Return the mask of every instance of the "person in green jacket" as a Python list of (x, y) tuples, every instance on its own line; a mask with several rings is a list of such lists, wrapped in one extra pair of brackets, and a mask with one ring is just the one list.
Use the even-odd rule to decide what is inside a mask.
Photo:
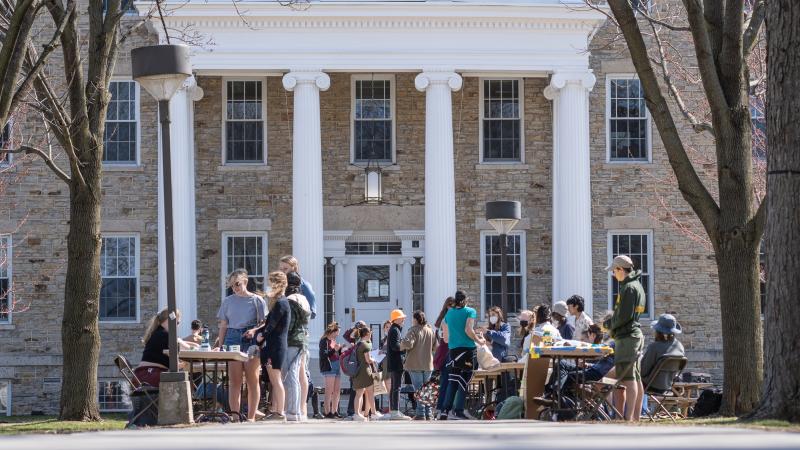
[(605, 269), (612, 272), (614, 277), (619, 283), (619, 290), (614, 303), (613, 316), (602, 324), (615, 342), (615, 376), (622, 379), (625, 390), (617, 393), (615, 397), (615, 408), (624, 413), (626, 421), (639, 421), (643, 400), (644, 390), (641, 380), (639, 362), (639, 358), (643, 348), (643, 335), (639, 321), (639, 317), (645, 311), (646, 299), (644, 290), (640, 281), (641, 271), (635, 269), (632, 261), (627, 255), (620, 255), (615, 257), (612, 264)]

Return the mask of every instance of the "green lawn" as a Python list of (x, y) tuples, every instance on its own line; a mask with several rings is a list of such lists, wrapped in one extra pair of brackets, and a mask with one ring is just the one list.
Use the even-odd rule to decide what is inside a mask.
[[(800, 432), (800, 424), (794, 424), (789, 422), (776, 420), (764, 420), (748, 421), (733, 417), (712, 417), (708, 418), (691, 418), (677, 421), (677, 425), (690, 426), (727, 426), (771, 431), (794, 432)], [(648, 426), (673, 425), (671, 421), (667, 419), (660, 419), (655, 423), (650, 422), (646, 417), (643, 417), (639, 425), (644, 426)]]
[(29, 433), (69, 433), (93, 431), (116, 430), (123, 430), (127, 421), (127, 414), (104, 414), (101, 422), (85, 422), (59, 421), (56, 416), (9, 416), (11, 417), (0, 416), (0, 435), (7, 435)]

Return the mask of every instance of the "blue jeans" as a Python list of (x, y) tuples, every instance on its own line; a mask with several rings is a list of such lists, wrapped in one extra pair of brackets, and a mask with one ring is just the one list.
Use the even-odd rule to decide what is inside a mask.
[[(431, 371), (409, 371), (411, 382), (418, 393), (424, 383), (428, 381), (431, 375)], [(421, 402), (417, 400), (416, 413), (416, 417), (425, 416), (431, 416), (431, 407), (425, 405)]]
[(301, 403), (306, 399), (301, 399), (300, 374), (301, 358), (305, 358), (305, 349), (291, 346), (287, 348), (286, 357), (282, 369), (282, 375), (285, 391), (285, 408), (287, 417), (298, 417), (301, 413)]
[[(444, 406), (448, 391), (449, 368), (445, 364), (440, 371), (440, 379), (439, 394), (436, 409), (440, 412), (444, 411)], [(453, 404), (453, 410), (461, 413), (464, 409), (465, 401), (465, 397), (464, 393), (459, 391), (455, 393)]]

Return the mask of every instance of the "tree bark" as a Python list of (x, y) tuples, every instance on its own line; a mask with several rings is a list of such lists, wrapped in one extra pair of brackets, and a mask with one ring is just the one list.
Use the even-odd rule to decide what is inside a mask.
[(100, 419), (97, 386), (97, 369), (99, 360), (100, 340), (98, 321), (101, 280), (99, 263), (101, 246), (100, 221), (101, 208), (100, 201), (100, 176), (87, 177), (87, 186), (82, 186), (74, 178), (70, 184), (70, 230), (67, 238), (68, 258), (62, 331), (63, 372), (60, 407), (60, 419), (65, 420), (88, 421)]
[(767, 26), (767, 106), (766, 110), (767, 128), (767, 199), (768, 217), (767, 226), (766, 267), (768, 276), (765, 315), (766, 330), (765, 339), (765, 376), (762, 402), (751, 418), (768, 418), (800, 422), (800, 358), (796, 357), (800, 349), (800, 236), (800, 128), (796, 125), (800, 119), (800, 18), (800, 4), (795, 0), (770, 0), (767, 4), (766, 20)]

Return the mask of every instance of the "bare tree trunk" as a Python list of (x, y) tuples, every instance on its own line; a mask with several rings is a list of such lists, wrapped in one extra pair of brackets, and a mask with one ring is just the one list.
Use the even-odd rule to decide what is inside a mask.
[(768, 57), (767, 100), (768, 192), (767, 253), (766, 265), (768, 276), (765, 315), (766, 330), (765, 341), (766, 374), (762, 401), (752, 418), (772, 418), (800, 422), (800, 358), (796, 357), (800, 349), (800, 237), (800, 129), (797, 125), (800, 118), (800, 4), (795, 0), (770, 0), (767, 4), (767, 41)]
[(60, 408), (60, 419), (65, 420), (87, 421), (100, 419), (97, 388), (97, 371), (100, 347), (100, 337), (98, 323), (101, 281), (99, 262), (101, 245), (100, 218), (99, 177), (90, 177), (88, 186), (80, 186), (74, 179), (70, 184), (70, 229), (67, 241), (68, 249), (68, 259), (62, 327), (63, 374)]

